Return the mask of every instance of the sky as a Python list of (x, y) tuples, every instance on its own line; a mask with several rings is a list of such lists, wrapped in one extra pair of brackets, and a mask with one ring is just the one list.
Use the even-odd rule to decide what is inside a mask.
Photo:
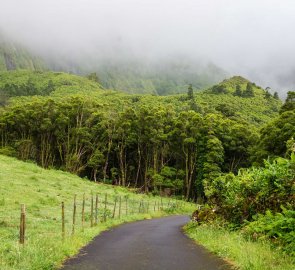
[(14, 38), (43, 55), (48, 55), (58, 53), (67, 57), (74, 55), (90, 56), (99, 55), (105, 57), (119, 57), (124, 54), (140, 58), (144, 60), (183, 55), (193, 58), (212, 62), (224, 69), (231, 75), (242, 75), (265, 86), (269, 86), (283, 92), (295, 88), (295, 0), (289, 0), (115, 0), (0, 0), (0, 29), (9, 34)]

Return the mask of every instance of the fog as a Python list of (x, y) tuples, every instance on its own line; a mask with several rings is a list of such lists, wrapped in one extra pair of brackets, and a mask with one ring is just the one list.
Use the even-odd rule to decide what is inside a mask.
[(288, 90), (295, 89), (295, 1), (290, 0), (157, 0), (22, 0), (0, 0), (0, 29), (46, 58), (73, 59), (82, 58), (86, 61), (98, 61), (103, 58), (125, 59), (124, 57), (133, 57), (147, 61), (182, 55), (190, 58), (214, 63), (232, 75), (240, 74), (265, 87), (269, 86), (283, 93)]

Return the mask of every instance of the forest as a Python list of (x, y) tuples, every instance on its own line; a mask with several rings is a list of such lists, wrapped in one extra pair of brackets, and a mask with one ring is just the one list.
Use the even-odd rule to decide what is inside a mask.
[[(278, 98), (277, 94), (272, 94), (268, 91), (241, 77), (236, 76), (206, 90), (196, 92), (190, 84), (186, 94), (172, 95), (163, 97), (152, 95), (132, 95), (110, 90), (104, 90), (93, 80), (65, 74), (34, 72), (19, 72), (12, 76), (7, 72), (2, 74), (1, 94), (7, 97), (0, 110), (0, 128), (1, 144), (0, 153), (35, 162), (45, 168), (56, 168), (76, 174), (92, 181), (137, 188), (139, 192), (181, 197), (200, 203), (206, 203), (211, 207), (218, 206), (218, 214), (225, 220), (238, 227), (244, 226), (244, 230), (253, 235), (261, 234), (278, 238), (294, 252), (294, 237), (291, 226), (284, 224), (294, 220), (295, 190), (294, 184), (295, 168), (295, 92), (290, 91), (284, 104)], [(275, 225), (270, 228), (270, 219)], [(82, 91), (83, 86), (89, 91)], [(262, 224), (268, 223), (268, 227)]]

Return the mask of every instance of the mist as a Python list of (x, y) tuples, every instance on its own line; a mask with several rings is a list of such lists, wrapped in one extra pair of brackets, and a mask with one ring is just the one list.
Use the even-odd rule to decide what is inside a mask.
[(0, 0), (0, 29), (15, 40), (23, 44), (49, 61), (55, 59), (75, 62), (83, 58), (85, 63), (113, 59), (120, 61), (127, 59), (140, 59), (143, 63), (157, 61), (162, 59), (183, 56), (201, 62), (213, 63), (225, 70), (230, 75), (241, 75), (265, 87), (271, 87), (283, 95), (289, 90), (295, 89), (295, 37), (294, 33), (295, 19), (295, 2), (291, 0), (250, 0), (246, 1), (226, 0), (110, 0), (61, 0), (57, 1), (41, 0)]

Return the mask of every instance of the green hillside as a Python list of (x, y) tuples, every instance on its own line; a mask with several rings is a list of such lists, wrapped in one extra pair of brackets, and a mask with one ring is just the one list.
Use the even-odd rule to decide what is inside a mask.
[(143, 94), (166, 95), (185, 93), (189, 84), (193, 84), (194, 88), (200, 90), (211, 86), (226, 77), (226, 72), (212, 63), (205, 64), (200, 61), (184, 57), (177, 56), (171, 59), (169, 58), (158, 59), (153, 61), (137, 58), (133, 56), (101, 58), (92, 55), (83, 57), (71, 56), (70, 59), (63, 56), (55, 55), (40, 57), (28, 50), (21, 44), (14, 41), (7, 36), (0, 32), (0, 71), (7, 71), (24, 69), (34, 71), (44, 71), (48, 69), (76, 74), (84, 76), (95, 71), (98, 75), (99, 82), (104, 88), (117, 90), (132, 94)]
[(97, 92), (101, 90), (101, 86), (96, 82), (83, 77), (65, 73), (59, 72), (45, 72), (39, 71), (19, 70), (14, 71), (8, 71), (0, 72), (0, 94), (4, 95), (8, 97), (19, 96), (46, 95), (59, 95), (80, 93), (84, 93)]
[[(234, 119), (240, 119), (253, 124), (259, 127), (268, 122), (278, 115), (279, 110), (282, 104), (281, 100), (271, 95), (268, 91), (240, 76), (236, 76), (225, 80), (201, 93), (196, 93), (196, 101), (206, 110), (213, 107), (225, 116)], [(253, 92), (252, 96), (247, 96), (246, 92), (247, 84), (251, 85)], [(241, 94), (237, 96), (236, 91), (237, 86), (241, 89)], [(224, 90), (221, 92), (215, 91), (220, 88)]]
[[(192, 85), (188, 87), (185, 94), (162, 96), (146, 94), (129, 94), (113, 90), (102, 90), (95, 75), (89, 77), (95, 80), (64, 73), (27, 71), (1, 72), (2, 94), (8, 94), (0, 110), (0, 153), (36, 163), (44, 168), (54, 168), (70, 172), (86, 179), (84, 180), (64, 172), (42, 169), (33, 164), (23, 163), (4, 156), (0, 157), (0, 178), (3, 188), (0, 192), (0, 234), (3, 239), (0, 251), (0, 269), (52, 269), (68, 255), (73, 254), (103, 228), (117, 223), (165, 213), (159, 211), (142, 213), (142, 209), (159, 209), (159, 204), (152, 195), (164, 195), (210, 204), (209, 208), (218, 204), (221, 221), (235, 229), (248, 228), (252, 236), (256, 222), (263, 227), (262, 238), (267, 234), (268, 227), (264, 225), (269, 216), (276, 225), (276, 221), (285, 222), (283, 215), (293, 215), (294, 209), (292, 202), (293, 194), (293, 161), (280, 159), (264, 162), (263, 158), (289, 155), (294, 150), (294, 92), (289, 92), (284, 107), (277, 96), (239, 76), (227, 79), (202, 91), (196, 91)], [(89, 228), (90, 193), (98, 193), (101, 205), (106, 192), (110, 198), (107, 210), (100, 213), (99, 217), (104, 219), (104, 213), (110, 218), (115, 207), (115, 194), (124, 198), (129, 197), (134, 214), (107, 222), (81, 232), (81, 215), (78, 219), (75, 237), (69, 238), (71, 231), (72, 201), (75, 193), (78, 197), (80, 210), (83, 193), (87, 195), (87, 213), (85, 217)], [(22, 202), (26, 203), (28, 211), (28, 247), (20, 251), (17, 241), (19, 214), (19, 206)], [(60, 204), (63, 200), (66, 204), (67, 238), (62, 243), (61, 234)], [(283, 231), (277, 246), (287, 247), (292, 240), (289, 236), (289, 229), (294, 225), (287, 225), (287, 232)], [(97, 184), (93, 182), (133, 187), (138, 191), (149, 195), (141, 196), (129, 193), (127, 189)], [(176, 203), (171, 204), (165, 199), (167, 213), (174, 212)], [(276, 231), (272, 231), (267, 239), (278, 239)], [(264, 164), (265, 168), (251, 167), (254, 160), (256, 165)], [(290, 216), (290, 222), (294, 222), (294, 218)], [(44, 236), (41, 240), (36, 234)]]
[[(83, 176), (101, 181), (116, 181), (123, 186), (130, 185), (139, 187), (143, 190), (158, 193), (163, 188), (168, 188), (180, 196), (186, 194), (186, 198), (197, 196), (201, 197), (205, 179), (221, 172), (237, 172), (239, 168), (249, 166), (252, 148), (257, 144), (259, 128), (277, 116), (282, 101), (265, 95), (266, 91), (255, 86), (252, 96), (238, 96), (230, 91), (220, 93), (209, 90), (194, 94), (192, 89), (191, 94), (170, 96), (132, 95), (109, 90), (95, 91), (98, 84), (86, 79), (62, 73), (56, 77), (78, 80), (74, 93), (66, 84), (62, 89), (51, 92), (49, 96), (19, 97), (11, 99), (7, 106), (0, 112), (1, 152), (25, 160), (33, 160), (43, 167), (56, 167)], [(40, 86), (43, 81), (48, 82), (47, 74), (54, 77), (56, 73), (33, 73)], [(231, 78), (226, 83), (234, 83), (237, 78)], [(10, 80), (14, 79), (14, 74), (10, 72)], [(210, 163), (206, 162), (211, 154), (215, 157), (209, 159)]]
[(158, 60), (158, 62), (148, 62), (146, 63), (142, 60), (125, 60), (125, 62), (109, 61), (102, 62), (99, 66), (93, 66), (91, 70), (95, 70), (99, 77), (101, 83), (105, 88), (119, 90), (132, 94), (143, 94), (166, 95), (185, 93), (189, 84), (192, 84), (195, 89), (200, 90), (208, 87), (220, 81), (226, 77), (226, 72), (212, 64), (201, 64), (196, 61), (189, 59), (176, 57), (175, 59), (171, 60), (166, 59)]
[(45, 65), (42, 59), (29, 52), (27, 49), (17, 43), (12, 41), (6, 37), (0, 31), (0, 71), (13, 70), (21, 69), (36, 70), (40, 71), (41, 70), (45, 70)]
[[(0, 72), (0, 101), (15, 96), (24, 96), (39, 95), (62, 96), (74, 94), (89, 94), (94, 95), (98, 98), (114, 103), (122, 101), (131, 101), (137, 98), (143, 102), (152, 100), (159, 102), (175, 104), (181, 110), (186, 110), (191, 108), (186, 94), (160, 97), (148, 95), (133, 95), (111, 90), (102, 90), (102, 86), (94, 80), (87, 79), (87, 78), (71, 74), (60, 72), (47, 72), (23, 70)], [(246, 97), (234, 95), (235, 87), (239, 84), (243, 92), (246, 88), (246, 86), (249, 81), (243, 77), (235, 76), (220, 83), (204, 91), (194, 89), (195, 93), (195, 99), (199, 112), (207, 114), (210, 113), (220, 113), (232, 119), (239, 119), (253, 124), (259, 126), (270, 121), (277, 115), (281, 105), (281, 101), (270, 96), (266, 98), (266, 91), (253, 83), (254, 97)], [(225, 93), (216, 93), (211, 90), (215, 87), (221, 87), (227, 90)], [(187, 91), (187, 84), (183, 90)]]
[[(62, 171), (46, 170), (30, 163), (26, 163), (0, 155), (0, 270), (17, 269), (28, 270), (54, 269), (68, 256), (73, 255), (92, 238), (106, 228), (119, 223), (162, 215), (166, 213), (191, 212), (193, 208), (188, 204), (183, 208), (176, 210), (174, 201), (168, 199), (144, 195), (138, 195), (125, 188), (94, 183)], [(26, 204), (26, 231), (25, 246), (21, 247), (18, 243), (19, 228), (20, 204)], [(91, 216), (90, 212), (91, 204), (91, 194), (98, 195), (99, 202), (98, 207), (98, 225), (90, 227)], [(65, 238), (62, 242), (61, 221), (61, 202), (65, 203)], [(77, 213), (74, 236), (72, 230), (73, 201), (74, 195), (77, 195)], [(86, 197), (84, 230), (82, 229), (81, 214), (83, 193)], [(115, 198), (119, 199), (120, 196), (122, 201), (121, 215), (119, 219), (119, 202), (118, 200), (114, 219), (112, 218)], [(105, 194), (107, 194), (107, 209), (105, 212)], [(159, 211), (163, 204), (164, 211)], [(105, 214), (107, 221), (103, 222)], [(128, 207), (126, 211), (126, 198)], [(93, 219), (95, 223), (95, 213)]]

